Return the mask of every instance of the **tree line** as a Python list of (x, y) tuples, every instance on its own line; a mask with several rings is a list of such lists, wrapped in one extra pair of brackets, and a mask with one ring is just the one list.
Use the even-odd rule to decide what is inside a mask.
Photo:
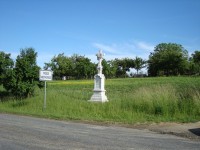
[[(46, 70), (51, 69), (54, 73), (54, 78), (57, 79), (62, 79), (63, 75), (70, 79), (92, 79), (97, 72), (96, 66), (97, 68), (97, 64), (93, 63), (89, 58), (76, 54), (75, 54), (70, 57), (66, 56), (62, 53), (57, 55), (52, 58), (50, 63), (45, 63), (45, 65), (44, 69)], [(130, 68), (135, 68), (138, 72), (141, 68), (145, 67), (146, 62), (141, 58), (137, 57), (134, 59), (127, 58), (121, 59), (117, 59), (106, 61), (104, 58), (102, 62), (103, 70), (103, 74), (108, 78), (125, 77), (127, 76), (126, 72), (130, 70)]]
[[(174, 43), (160, 43), (155, 47), (153, 52), (149, 56), (149, 60), (144, 60), (140, 57), (130, 58), (121, 58), (123, 59), (116, 58), (113, 60), (102, 60), (103, 70), (103, 74), (108, 78), (120, 78), (127, 77), (127, 73), (131, 68), (136, 70), (138, 76), (138, 72), (143, 68), (147, 66), (148, 76), (167, 76), (190, 75), (200, 75), (200, 51), (196, 50), (190, 57), (188, 52), (182, 45)], [(20, 53), (17, 57), (15, 61), (11, 59), (11, 55), (4, 52), (0, 50), (0, 83), (7, 91), (20, 98), (28, 97), (34, 95), (34, 90), (35, 86), (43, 87), (42, 82), (39, 82), (39, 70), (41, 69), (37, 64), (36, 60), (37, 56), (37, 52), (32, 48), (20, 49)], [(88, 58), (77, 54), (75, 54), (69, 57), (64, 55), (64, 53), (56, 55), (52, 58), (50, 62), (46, 63), (44, 69), (51, 69), (54, 73), (54, 79), (62, 79), (63, 75), (70, 79), (91, 79), (97, 72), (96, 67), (98, 66)]]
[[(143, 68), (147, 66), (148, 76), (154, 76), (152, 77), (161, 76), (166, 76), (189, 75), (200, 75), (200, 51), (196, 50), (190, 57), (188, 52), (182, 45), (174, 43), (160, 43), (155, 47), (153, 52), (149, 56), (149, 60), (144, 60), (140, 57), (136, 57), (132, 59), (130, 58), (121, 58), (123, 59), (116, 58), (113, 60), (102, 60), (103, 70), (103, 74), (108, 78), (120, 78), (127, 77), (127, 72), (134, 68), (137, 72), (136, 76), (139, 76), (138, 72)], [(92, 63), (90, 59), (86, 57), (75, 54), (70, 57), (66, 56), (63, 53), (53, 57), (49, 63), (45, 63), (45, 69), (50, 69), (54, 71), (54, 77), (57, 79), (62, 79), (63, 76), (74, 79), (87, 79), (92, 78), (96, 73), (96, 64)], [(128, 75), (133, 77), (133, 74)]]

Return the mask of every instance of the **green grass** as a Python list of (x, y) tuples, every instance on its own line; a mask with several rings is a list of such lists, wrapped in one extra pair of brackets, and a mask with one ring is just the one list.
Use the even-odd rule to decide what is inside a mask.
[[(194, 122), (200, 120), (200, 78), (190, 77), (162, 77), (158, 78), (138, 78), (112, 79), (106, 80), (106, 94), (109, 100), (109, 103), (96, 103), (88, 102), (93, 93), (93, 80), (81, 80), (59, 81), (47, 82), (47, 107), (45, 111), (43, 111), (44, 90), (36, 89), (36, 96), (34, 97), (23, 100), (16, 100), (10, 97), (5, 97), (1, 94), (0, 112), (12, 113), (58, 119), (67, 120), (83, 120), (92, 121), (115, 122), (127, 124), (150, 122)], [(3, 94), (3, 88), (1, 86), (0, 90)]]

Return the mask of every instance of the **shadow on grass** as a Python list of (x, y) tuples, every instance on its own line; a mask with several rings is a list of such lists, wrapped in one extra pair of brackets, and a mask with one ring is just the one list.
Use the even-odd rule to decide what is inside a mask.
[(10, 100), (12, 98), (10, 93), (6, 91), (0, 91), (0, 102), (4, 102)]
[(28, 101), (27, 101), (23, 99), (17, 99), (14, 97), (13, 97), (11, 93), (6, 91), (0, 91), (0, 102), (4, 102), (13, 101), (12, 106), (12, 107), (16, 108), (14, 107), (20, 107), (28, 105)]
[(189, 129), (189, 131), (197, 136), (200, 136), (200, 128), (197, 128), (193, 129)]
[(12, 105), (12, 107), (17, 108), (15, 107), (20, 107), (28, 105), (28, 101), (22, 100), (16, 100)]

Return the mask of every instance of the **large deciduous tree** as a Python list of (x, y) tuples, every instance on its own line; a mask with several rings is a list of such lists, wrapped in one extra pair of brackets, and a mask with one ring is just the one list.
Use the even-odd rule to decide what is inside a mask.
[(194, 62), (195, 63), (200, 65), (200, 51), (198, 51), (196, 50), (192, 55)]
[(6, 54), (5, 52), (1, 51), (0, 52), (0, 86), (2, 84), (5, 79), (6, 75), (6, 73), (8, 70), (8, 69), (12, 68), (13, 64), (14, 64), (12, 59), (10, 58), (10, 54)]
[(124, 58), (122, 59), (115, 59), (114, 62), (117, 67), (116, 73), (116, 77), (125, 77), (127, 76), (126, 72), (130, 71), (130, 68), (134, 68), (135, 66), (134, 60), (129, 58)]
[(190, 59), (190, 74), (199, 74), (200, 76), (200, 51), (198, 51), (196, 50), (192, 55)]
[(45, 65), (44, 69), (48, 69), (48, 68), (52, 70), (53, 70), (54, 74), (54, 78), (57, 79), (62, 79), (63, 76), (72, 76), (72, 62), (71, 58), (64, 55), (64, 53), (60, 53), (62, 54), (57, 54), (59, 55), (55, 56), (52, 58), (50, 63), (45, 63)]
[(73, 61), (73, 74), (76, 79), (85, 79), (92, 78), (94, 75), (96, 71), (95, 66), (91, 61), (90, 59), (84, 56), (79, 56), (81, 55), (74, 54), (71, 58)]
[(188, 65), (188, 53), (186, 49), (181, 45), (174, 43), (161, 43), (156, 46), (153, 53), (150, 54), (148, 64), (148, 73), (150, 76), (167, 75), (165, 76), (174, 75), (184, 74), (187, 69)]
[(39, 83), (39, 69), (41, 69), (37, 66), (36, 61), (37, 54), (33, 48), (28, 48), (24, 49), (21, 49), (20, 55), (18, 55), (16, 61), (15, 66), (7, 71), (5, 81), (4, 79), (3, 85), (7, 91), (9, 91), (14, 95), (19, 98), (25, 98), (33, 95), (35, 86)]
[(118, 67), (114, 61), (113, 60), (109, 61), (106, 61), (104, 58), (102, 62), (103, 70), (103, 74), (104, 74), (106, 78), (112, 78), (116, 77), (116, 72), (118, 68)]
[(135, 64), (134, 68), (136, 69), (138, 75), (138, 71), (145, 67), (146, 63), (146, 61), (139, 57), (136, 57), (134, 60), (134, 64)]
[(90, 59), (84, 56), (81, 56), (77, 54), (75, 54), (70, 57), (64, 56), (64, 53), (56, 55), (52, 58), (50, 63), (45, 63), (45, 65), (44, 69), (46, 69), (50, 68), (54, 73), (54, 79), (62, 79), (63, 76), (71, 77), (77, 79), (87, 79), (93, 77), (96, 71), (95, 66), (91, 61)]

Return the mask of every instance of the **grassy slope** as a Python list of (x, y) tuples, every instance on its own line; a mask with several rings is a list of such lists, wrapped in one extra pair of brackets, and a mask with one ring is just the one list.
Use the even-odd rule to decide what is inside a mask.
[(60, 119), (64, 119), (98, 121), (103, 121), (127, 123), (146, 122), (174, 121), (177, 122), (185, 122), (200, 121), (200, 78), (180, 77), (163, 77), (161, 78), (142, 78), (112, 79), (106, 80), (106, 94), (110, 102), (104, 104), (98, 103), (92, 103), (88, 101), (93, 93), (92, 91), (93, 87), (93, 80), (63, 81), (58, 81), (48, 82), (47, 93), (47, 109), (42, 112), (43, 102), (44, 90), (36, 89), (36, 96), (22, 101), (11, 100), (0, 103), (0, 112), (6, 112), (30, 115)]

